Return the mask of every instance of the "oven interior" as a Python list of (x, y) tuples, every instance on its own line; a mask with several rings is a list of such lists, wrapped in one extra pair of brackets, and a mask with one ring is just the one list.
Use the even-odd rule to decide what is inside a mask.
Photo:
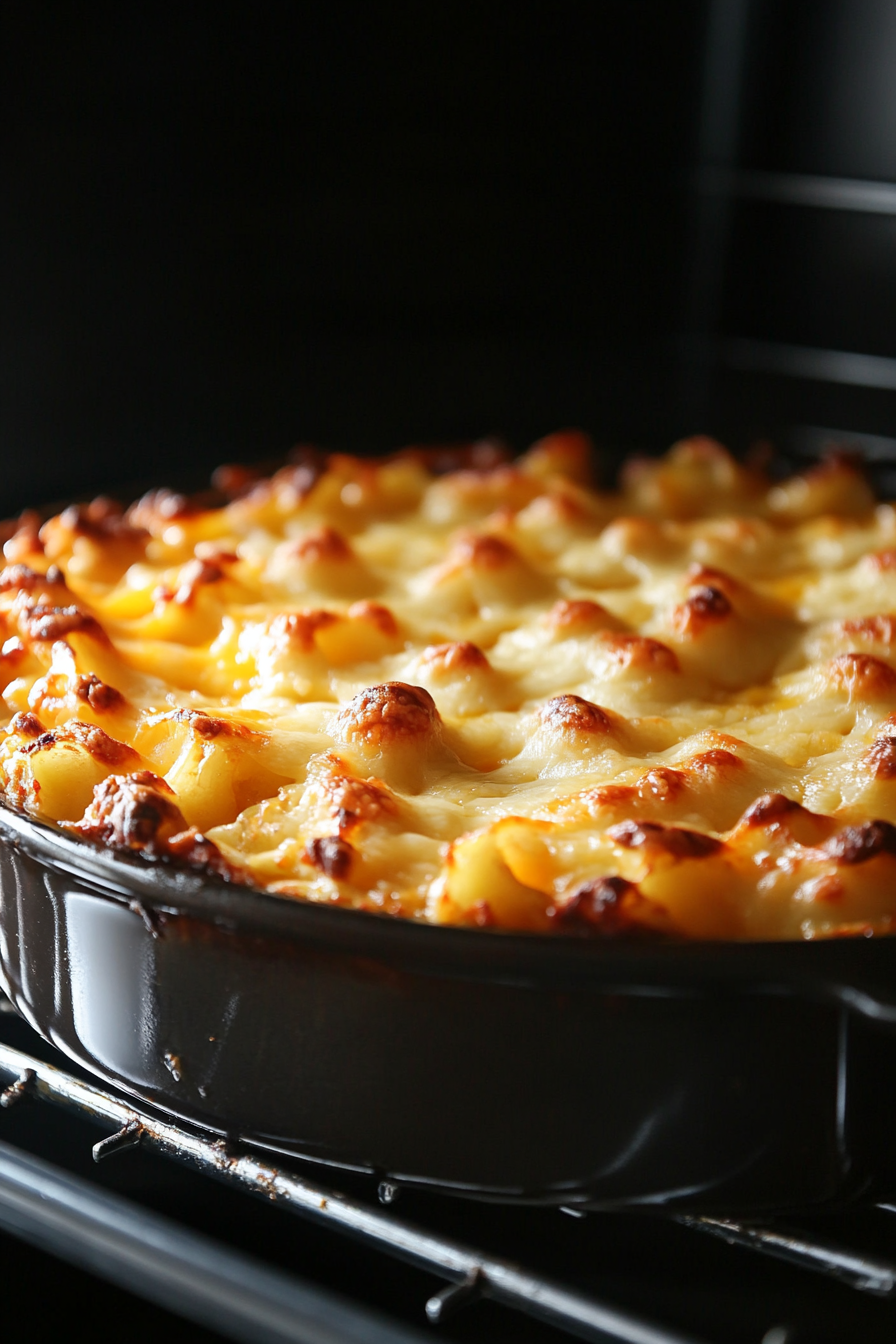
[[(886, 0), (706, 0), (668, 7), (648, 0), (475, 16), (459, 7), (359, 18), (337, 3), (320, 15), (261, 8), (251, 24), (183, 16), (157, 25), (99, 10), (79, 23), (23, 9), (10, 18), (4, 81), (6, 210), (0, 223), (6, 292), (0, 316), (2, 511), (127, 480), (209, 470), (221, 460), (276, 456), (298, 437), (361, 453), (409, 441), (501, 435), (518, 447), (561, 423), (579, 423), (613, 452), (658, 449), (685, 431), (712, 431), (741, 451), (767, 440), (793, 465), (836, 443), (862, 448), (883, 490), (896, 490), (896, 104), (896, 12)], [(8, 1322), (37, 1340), (56, 1338), (79, 1319), (141, 1339), (340, 1340), (427, 1339), (534, 1341), (567, 1338), (784, 1344), (893, 1338), (896, 1327), (896, 1212), (879, 1206), (763, 1227), (690, 1225), (657, 1215), (521, 1211), (385, 1190), (349, 1173), (294, 1168), (310, 1204), (298, 1218), (261, 1187), (260, 1198), (127, 1137), (95, 1164), (90, 1149), (116, 1129), (35, 1096), (17, 1051), (74, 1072), (12, 1012), (0, 1014), (4, 1099), (0, 1120), (0, 1206)], [(377, 1225), (379, 1241), (335, 1228), (325, 1193), (333, 1188)], [(158, 1257), (166, 1235), (183, 1259)], [(507, 1291), (506, 1261), (525, 1270)]]

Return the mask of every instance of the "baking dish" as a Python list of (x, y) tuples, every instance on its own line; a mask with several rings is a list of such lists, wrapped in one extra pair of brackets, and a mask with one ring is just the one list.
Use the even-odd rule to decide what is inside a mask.
[(144, 1102), (231, 1138), (372, 1172), (383, 1178), (486, 1199), (581, 1206), (656, 1205), (743, 1214), (893, 1195), (896, 1183), (890, 1127), (896, 1066), (896, 940), (885, 938), (789, 943), (664, 943), (586, 940), (437, 927), (273, 896), (167, 865), (109, 852), (5, 808), (0, 811), (0, 962), (4, 990), (31, 1024), (75, 1061)]

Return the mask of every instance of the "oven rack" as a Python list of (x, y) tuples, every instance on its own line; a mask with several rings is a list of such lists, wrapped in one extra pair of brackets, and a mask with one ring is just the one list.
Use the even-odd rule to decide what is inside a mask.
[[(718, 1336), (683, 1332), (523, 1266), (399, 1217), (393, 1207), (401, 1190), (381, 1181), (378, 1204), (317, 1183), (252, 1151), (170, 1121), (17, 1048), (0, 1043), (0, 1109), (42, 1101), (113, 1131), (92, 1145), (96, 1162), (140, 1146), (430, 1272), (445, 1281), (419, 1311), (434, 1326), (478, 1299), (493, 1299), (579, 1339), (622, 1344), (712, 1344)], [(229, 1247), (3, 1141), (0, 1120), (0, 1228), (193, 1321), (246, 1344), (416, 1344), (433, 1336), (368, 1308), (359, 1308), (336, 1294)], [(664, 1216), (702, 1241), (707, 1236), (824, 1276), (863, 1295), (896, 1300), (896, 1260), (802, 1231), (717, 1218)], [(801, 1344), (804, 1336), (774, 1322), (755, 1339), (758, 1344)], [(896, 1216), (896, 1206), (877, 1205), (880, 1213)], [(585, 1211), (569, 1208), (561, 1212), (587, 1219)]]

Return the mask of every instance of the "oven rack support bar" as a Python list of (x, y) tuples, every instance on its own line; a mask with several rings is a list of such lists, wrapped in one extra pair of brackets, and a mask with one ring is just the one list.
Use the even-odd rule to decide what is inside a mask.
[(738, 170), (710, 166), (703, 169), (697, 180), (697, 189), (703, 195), (785, 205), (896, 216), (896, 184), (889, 182), (772, 171)]
[(133, 1135), (137, 1125), (143, 1145), (305, 1217), (359, 1238), (385, 1252), (430, 1271), (453, 1283), (464, 1284), (475, 1278), (482, 1295), (552, 1324), (578, 1337), (599, 1344), (702, 1344), (699, 1340), (574, 1291), (512, 1263), (439, 1236), (388, 1213), (273, 1167), (250, 1152), (229, 1148), (223, 1141), (215, 1141), (141, 1112), (116, 1097), (4, 1044), (0, 1044), (0, 1077), (17, 1079), (31, 1069), (30, 1093), (34, 1098), (49, 1101), (81, 1116)]
[(764, 1227), (711, 1217), (678, 1215), (675, 1219), (681, 1225), (719, 1238), (730, 1244), (756, 1251), (799, 1267), (827, 1275), (852, 1288), (880, 1297), (892, 1297), (896, 1292), (896, 1263), (876, 1256), (863, 1254), (824, 1240), (808, 1237), (792, 1229)]
[(43, 1160), (0, 1142), (0, 1229), (242, 1344), (424, 1344), (425, 1337), (374, 1312), (353, 1307), (332, 1293), (279, 1271), (116, 1195), (97, 1188)]

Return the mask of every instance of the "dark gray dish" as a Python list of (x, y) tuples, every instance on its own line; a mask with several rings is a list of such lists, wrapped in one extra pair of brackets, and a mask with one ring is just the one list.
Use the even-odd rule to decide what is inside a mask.
[(894, 1195), (896, 1164), (891, 1132), (896, 1094), (896, 939), (844, 939), (810, 944), (670, 944), (530, 936), (434, 927), (280, 898), (163, 865), (105, 851), (6, 809), (0, 809), (0, 966), (4, 990), (37, 1031), (88, 1069), (150, 1104), (229, 1136), (419, 1184), (486, 1198), (560, 1204), (652, 1204), (745, 1213)]

